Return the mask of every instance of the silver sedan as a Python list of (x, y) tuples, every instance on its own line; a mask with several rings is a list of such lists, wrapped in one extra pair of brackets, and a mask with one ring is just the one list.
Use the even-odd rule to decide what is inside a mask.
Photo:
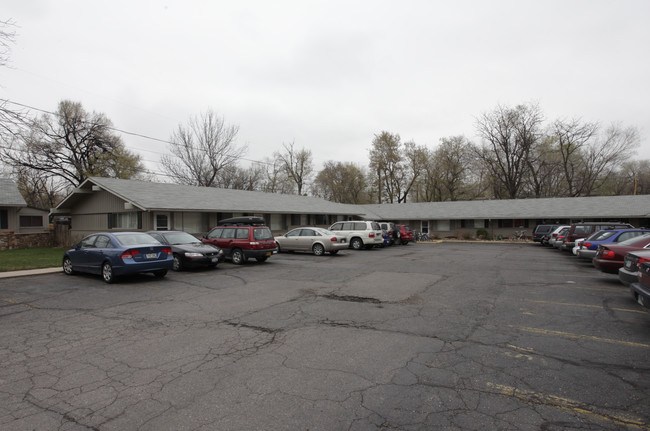
[(284, 235), (275, 237), (279, 252), (292, 251), (301, 251), (312, 252), (318, 256), (322, 255), (326, 252), (332, 254), (336, 254), (339, 250), (348, 248), (348, 244), (345, 236), (339, 235), (326, 229), (315, 227), (302, 227), (291, 230)]

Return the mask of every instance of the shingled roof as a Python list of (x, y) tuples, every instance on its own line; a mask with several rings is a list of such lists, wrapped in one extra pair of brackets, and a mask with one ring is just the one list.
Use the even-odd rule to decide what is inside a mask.
[(464, 201), (363, 205), (367, 217), (384, 220), (398, 219), (403, 220), (488, 219), (555, 219), (608, 218), (612, 219), (629, 218), (643, 218), (650, 217), (650, 195), (609, 196), (587, 197), (495, 200)]
[(335, 214), (355, 216), (361, 215), (357, 206), (341, 204), (314, 197), (207, 187), (202, 187), (119, 179), (92, 177), (87, 180), (57, 206), (58, 210), (67, 208), (93, 189), (93, 186), (106, 190), (138, 208), (149, 211), (170, 211), (231, 212), (285, 213)]
[(336, 214), (373, 220), (433, 220), (484, 219), (586, 219), (601, 218), (605, 219), (650, 218), (650, 195), (528, 199), (383, 204), (355, 205), (341, 204), (314, 197), (205, 187), (187, 186), (175, 184), (93, 177), (86, 180), (57, 207), (58, 212), (64, 210), (95, 188), (104, 189), (142, 210), (151, 211), (181, 211), (252, 213)]
[(0, 206), (23, 207), (27, 206), (26, 202), (23, 197), (19, 191), (17, 186), (11, 179), (5, 178), (0, 178)]

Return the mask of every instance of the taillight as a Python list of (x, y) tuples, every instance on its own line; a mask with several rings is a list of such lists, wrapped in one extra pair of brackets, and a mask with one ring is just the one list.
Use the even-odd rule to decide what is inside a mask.
[(637, 270), (640, 270), (641, 266), (642, 263), (646, 262), (650, 262), (650, 258), (641, 257), (636, 261)]
[(589, 242), (583, 242), (581, 246), (582, 247), (589, 248), (592, 244)]
[(338, 240), (338, 238), (337, 237), (333, 237), (329, 240), (332, 242), (337, 242)]
[(132, 258), (136, 255), (140, 253), (140, 251), (136, 250), (128, 250), (124, 252), (123, 252), (121, 256), (119, 257), (122, 259)]
[(173, 253), (172, 254), (172, 249), (168, 247), (162, 249), (162, 252), (167, 254), (168, 255), (172, 255)]
[(376, 235), (372, 232), (369, 233), (369, 238), (374, 238), (375, 236)]
[(607, 259), (612, 259), (616, 256), (615, 255), (614, 251), (610, 250), (603, 250), (601, 257)]
[(255, 249), (259, 248), (260, 244), (259, 242), (250, 242), (250, 246), (254, 249)]

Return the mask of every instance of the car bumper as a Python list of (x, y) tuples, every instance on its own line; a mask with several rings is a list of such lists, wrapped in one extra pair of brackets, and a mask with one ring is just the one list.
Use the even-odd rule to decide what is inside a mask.
[(579, 258), (591, 260), (592, 259), (596, 256), (597, 252), (597, 250), (582, 249), (578, 249), (576, 254)]
[(335, 243), (331, 242), (326, 250), (327, 252), (337, 250), (335, 251), (347, 249), (349, 246), (349, 244), (347, 242), (343, 243)]
[(613, 260), (607, 260), (596, 257), (592, 261), (593, 265), (600, 270), (607, 273), (617, 274), (619, 269), (619, 268), (623, 267), (623, 261)]
[(113, 273), (117, 276), (132, 274), (165, 270), (171, 270), (173, 266), (173, 258), (170, 258), (166, 260), (159, 260), (148, 262), (126, 262), (122, 265), (113, 265)]
[(220, 254), (219, 256), (211, 257), (206, 256), (198, 257), (192, 257), (182, 256), (182, 262), (184, 266), (191, 267), (208, 266), (215, 265), (225, 260), (224, 254)]
[(650, 308), (650, 289), (644, 285), (638, 282), (630, 284), (630, 291), (636, 301), (641, 305), (646, 308)]
[(272, 249), (250, 250), (244, 250), (243, 252), (246, 259), (251, 258), (256, 258), (269, 257), (273, 254), (277, 254), (277, 247)]
[(622, 284), (629, 287), (633, 283), (637, 282), (638, 281), (637, 272), (632, 272), (624, 267), (620, 267), (618, 271), (618, 277)]

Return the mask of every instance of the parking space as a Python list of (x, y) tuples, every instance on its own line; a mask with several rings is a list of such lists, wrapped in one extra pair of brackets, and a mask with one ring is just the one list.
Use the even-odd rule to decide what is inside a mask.
[(614, 275), (605, 274), (563, 252), (530, 244), (486, 244), (457, 242), (400, 246), (371, 250), (343, 251), (337, 255), (280, 254), (263, 263), (222, 264), (216, 269), (170, 273), (163, 281), (143, 274), (109, 286), (95, 276), (54, 274), (0, 280), (0, 429), (192, 430), (291, 429), (315, 430), (426, 429), (650, 429), (650, 375), (647, 364), (650, 353), (650, 316), (636, 303)]

